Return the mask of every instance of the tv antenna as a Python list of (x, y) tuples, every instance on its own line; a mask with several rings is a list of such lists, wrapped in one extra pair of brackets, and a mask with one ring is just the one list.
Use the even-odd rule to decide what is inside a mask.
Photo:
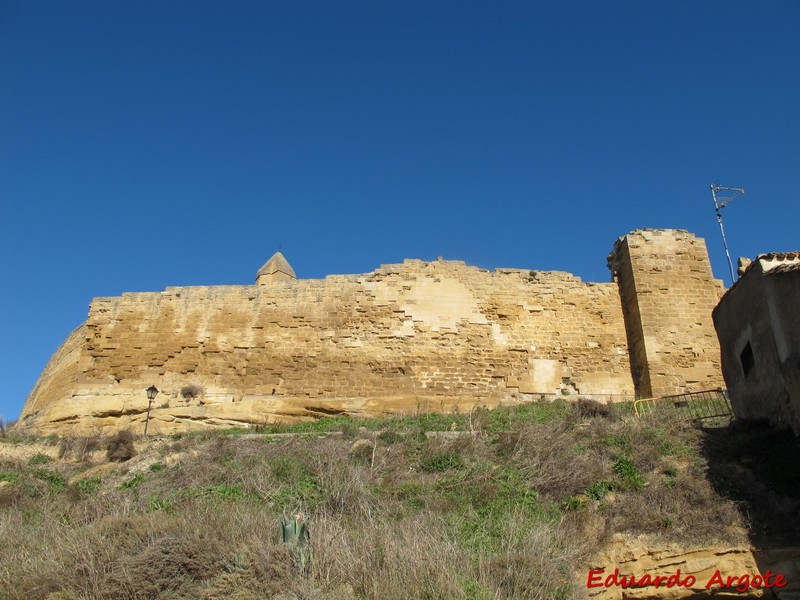
[(723, 186), (712, 184), (710, 187), (714, 202), (717, 219), (720, 229), (730, 271), (732, 285), (736, 281), (735, 277), (730, 254), (724, 230), (721, 210), (727, 206), (731, 201), (740, 196), (745, 194), (745, 190), (742, 188)]

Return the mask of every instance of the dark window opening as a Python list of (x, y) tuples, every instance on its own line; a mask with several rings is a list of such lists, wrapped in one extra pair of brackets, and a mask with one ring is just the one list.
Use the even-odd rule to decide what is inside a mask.
[(752, 370), (755, 364), (753, 352), (749, 340), (740, 354), (740, 361), (742, 366), (743, 372), (746, 378)]

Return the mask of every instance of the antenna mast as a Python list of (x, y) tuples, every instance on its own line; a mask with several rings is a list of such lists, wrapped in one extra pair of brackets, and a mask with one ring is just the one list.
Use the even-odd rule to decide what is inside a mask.
[[(732, 285), (736, 281), (735, 277), (730, 254), (724, 230), (721, 210), (727, 206), (731, 201), (737, 197), (745, 194), (745, 190), (741, 188), (723, 186), (712, 184), (710, 187), (715, 207), (716, 214), (720, 229), (730, 271)], [(718, 195), (718, 192), (733, 192), (729, 195)]]

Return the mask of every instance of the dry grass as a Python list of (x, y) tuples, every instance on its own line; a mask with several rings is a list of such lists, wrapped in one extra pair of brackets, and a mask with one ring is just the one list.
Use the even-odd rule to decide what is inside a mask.
[[(524, 416), (481, 411), (469, 416), (474, 436), (426, 436), (433, 419), (386, 421), (373, 431), (355, 431), (356, 441), (342, 436), (266, 439), (218, 434), (191, 435), (136, 442), (140, 453), (123, 463), (96, 464), (82, 441), (62, 442), (66, 460), (37, 464), (11, 459), (0, 462), (0, 595), (8, 599), (195, 598), (213, 599), (288, 598), (376, 599), (449, 598), (471, 600), (579, 597), (572, 575), (588, 554), (611, 532), (647, 533), (662, 539), (736, 541), (740, 518), (733, 503), (720, 497), (705, 478), (701, 432), (687, 425), (636, 420), (589, 405), (570, 408), (547, 405)], [(311, 523), (312, 567), (309, 575), (299, 574), (277, 536), (281, 514), (303, 512)]]

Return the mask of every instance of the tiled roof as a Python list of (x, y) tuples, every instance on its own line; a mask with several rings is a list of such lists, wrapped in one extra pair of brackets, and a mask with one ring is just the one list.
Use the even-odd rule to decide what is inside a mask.
[(766, 260), (771, 261), (775, 260), (784, 261), (800, 261), (800, 251), (796, 251), (792, 252), (788, 252), (772, 253), (761, 254), (756, 257), (757, 260)]
[(800, 270), (800, 251), (794, 251), (790, 252), (779, 252), (760, 254), (752, 261), (748, 264), (744, 271), (723, 294), (718, 305), (722, 303), (739, 282), (758, 264), (760, 264), (764, 275), (779, 275)]
[(779, 274), (783, 274), (796, 271), (800, 271), (800, 261), (790, 263), (783, 263), (774, 267), (770, 268), (765, 274), (770, 276)]

